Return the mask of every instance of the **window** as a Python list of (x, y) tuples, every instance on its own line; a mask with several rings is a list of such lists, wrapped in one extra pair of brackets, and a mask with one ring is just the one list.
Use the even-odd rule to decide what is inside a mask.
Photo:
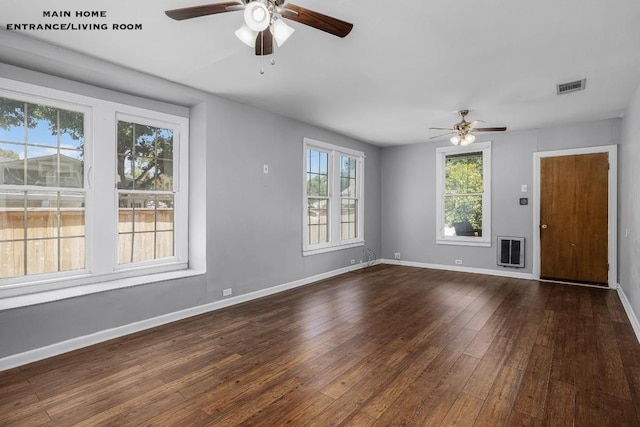
[(466, 147), (442, 147), (437, 149), (437, 243), (483, 246), (491, 246), (491, 229), (490, 212), (491, 142), (473, 144)]
[(0, 279), (81, 269), (85, 269), (85, 205), (86, 191), (84, 183), (84, 173), (85, 113), (48, 104), (28, 102), (2, 96), (0, 100), (0, 226)]
[(186, 268), (188, 239), (187, 200), (188, 118), (181, 117), (11, 81), (0, 78), (0, 260), (0, 288), (12, 295), (21, 295), (19, 289), (53, 290), (63, 287)]
[(166, 258), (174, 256), (174, 202), (173, 165), (174, 129), (157, 127), (132, 121), (119, 120), (117, 124), (117, 181), (119, 210), (118, 215), (118, 262), (122, 264)]
[(364, 154), (359, 152), (304, 138), (304, 183), (303, 254), (308, 255), (362, 245), (364, 241), (363, 204), (363, 182)]

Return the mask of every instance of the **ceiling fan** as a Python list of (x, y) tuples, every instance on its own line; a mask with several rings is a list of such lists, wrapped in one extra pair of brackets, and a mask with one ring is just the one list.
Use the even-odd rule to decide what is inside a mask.
[(435, 130), (448, 130), (450, 132), (430, 138), (433, 139), (452, 134), (454, 135), (449, 139), (452, 144), (465, 146), (474, 142), (476, 138), (471, 132), (493, 132), (506, 131), (507, 127), (475, 127), (483, 121), (477, 120), (472, 122), (468, 122), (464, 119), (469, 112), (469, 110), (459, 110), (458, 113), (461, 116), (462, 120), (451, 128), (428, 128)]
[(295, 30), (287, 25), (282, 18), (298, 22), (343, 38), (352, 30), (353, 24), (289, 3), (284, 0), (239, 0), (174, 9), (165, 11), (166, 15), (175, 20), (181, 20), (233, 11), (244, 10), (244, 24), (235, 33), (238, 38), (250, 47), (255, 48), (255, 55), (269, 55), (273, 53), (273, 40), (280, 47)]

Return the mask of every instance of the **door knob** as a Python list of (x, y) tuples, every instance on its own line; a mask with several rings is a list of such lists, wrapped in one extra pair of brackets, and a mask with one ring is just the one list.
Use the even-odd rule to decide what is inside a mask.
[(548, 225), (547, 224), (543, 224), (539, 227), (542, 229), (547, 229), (548, 227)]

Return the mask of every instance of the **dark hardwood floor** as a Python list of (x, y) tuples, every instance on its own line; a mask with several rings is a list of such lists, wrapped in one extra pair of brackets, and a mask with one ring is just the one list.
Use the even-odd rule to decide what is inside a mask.
[(385, 265), (351, 273), (308, 286), (167, 325), (0, 373), (0, 426), (30, 426), (101, 425), (128, 426), (329, 426), (333, 425), (358, 426), (499, 426), (503, 425), (602, 426), (640, 426), (640, 347), (615, 291), (488, 276)]

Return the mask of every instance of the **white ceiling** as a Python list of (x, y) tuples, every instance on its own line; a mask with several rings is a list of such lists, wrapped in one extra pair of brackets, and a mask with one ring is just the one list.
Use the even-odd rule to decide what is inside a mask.
[[(275, 54), (276, 66), (270, 66), (268, 56), (264, 62), (265, 73), (260, 75), (261, 59), (235, 37), (234, 32), (242, 23), (242, 13), (232, 12), (177, 22), (165, 16), (164, 10), (209, 3), (205, 0), (42, 0), (3, 0), (0, 26), (17, 23), (117, 23), (142, 24), (142, 31), (22, 31), (18, 33), (271, 111), (382, 146), (422, 142), (441, 133), (428, 127), (450, 127), (459, 120), (456, 110), (470, 108), (469, 120), (482, 119), (485, 126), (508, 126), (510, 131), (535, 128), (621, 116), (640, 80), (640, 3), (636, 0), (536, 0), (384, 1), (328, 0), (294, 0), (294, 4), (354, 23), (354, 29), (344, 40), (295, 22), (287, 21), (296, 31)], [(105, 10), (106, 18), (44, 18), (42, 11), (62, 11)], [(555, 84), (587, 77), (586, 91), (557, 96)]]

